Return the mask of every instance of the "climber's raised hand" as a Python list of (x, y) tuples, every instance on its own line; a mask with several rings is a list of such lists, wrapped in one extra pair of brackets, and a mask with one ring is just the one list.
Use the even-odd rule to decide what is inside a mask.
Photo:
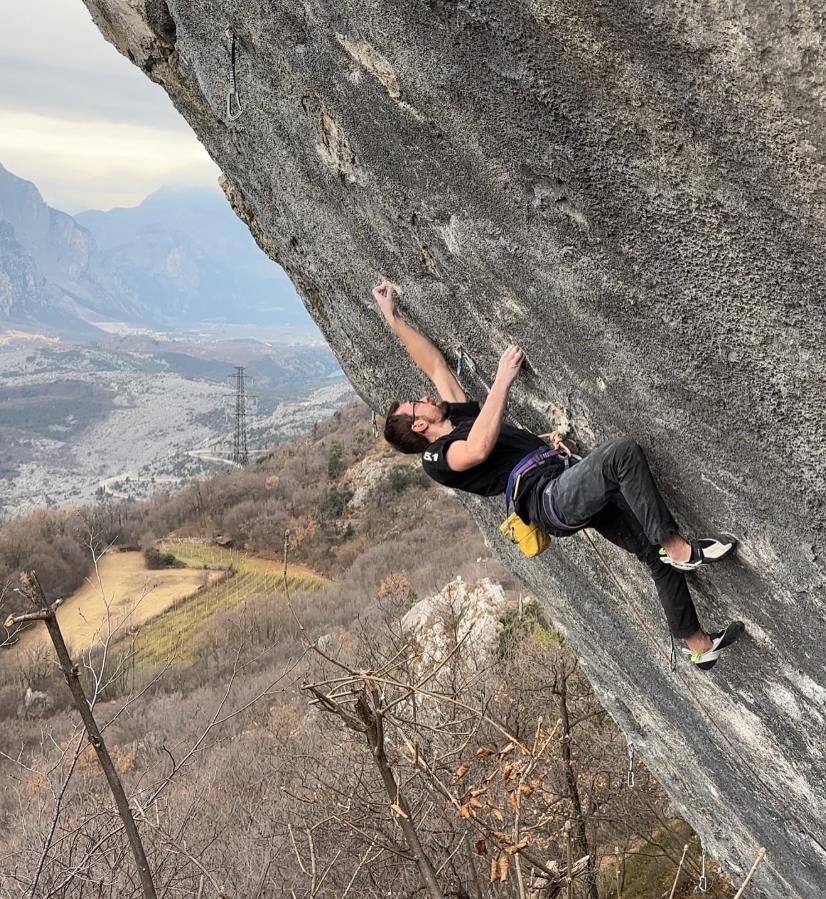
[(500, 358), (496, 375), (495, 382), (509, 389), (518, 377), (524, 358), (524, 353), (517, 345), (510, 345), (504, 352)]
[(391, 282), (384, 280), (372, 289), (372, 295), (376, 301), (378, 306), (385, 318), (389, 320), (395, 317), (396, 313), (396, 306), (398, 295), (396, 288)]

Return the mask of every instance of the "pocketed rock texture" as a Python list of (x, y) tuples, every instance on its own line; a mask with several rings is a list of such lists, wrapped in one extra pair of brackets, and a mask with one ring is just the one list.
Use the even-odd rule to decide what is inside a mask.
[[(494, 548), (543, 600), (583, 661), (602, 700), (735, 882), (747, 871), (761, 845), (769, 851), (748, 895), (818, 899), (826, 883), (824, 732), (826, 728), (823, 525), (826, 397), (823, 380), (823, 310), (826, 207), (826, 68), (821, 4), (658, 2), (493, 0), (233, 0), (85, 0), (103, 34), (165, 88), (226, 175), (225, 191), (264, 249), (286, 268), (358, 391), (378, 411), (393, 397), (417, 397), (425, 387), (371, 305), (369, 287), (384, 274), (400, 284), (405, 314), (455, 361), (460, 345), (489, 381), (503, 346), (513, 340), (525, 347), (529, 364), (512, 397), (515, 418), (541, 431), (564, 426), (584, 450), (609, 437), (630, 432), (645, 448), (679, 519), (691, 533), (730, 529), (742, 540), (737, 559), (691, 577), (701, 615), (710, 627), (742, 617), (750, 634), (708, 675), (668, 661), (668, 634), (649, 579), (632, 558), (585, 534), (559, 544), (535, 562), (517, 558), (495, 533), (501, 501), (468, 501)], [(235, 36), (238, 104), (231, 103), (230, 34)], [(462, 376), (477, 395), (481, 384), (466, 366)]]

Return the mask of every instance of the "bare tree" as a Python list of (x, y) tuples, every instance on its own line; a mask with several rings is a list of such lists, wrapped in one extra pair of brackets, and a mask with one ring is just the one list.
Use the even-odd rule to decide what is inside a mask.
[[(97, 756), (113, 797), (135, 860), (144, 896), (148, 899), (157, 899), (153, 878), (139, 832), (121, 781), (79, 679), (79, 667), (72, 662), (53, 609), (47, 602), (34, 570), (22, 573), (20, 579), (21, 591), (34, 608), (34, 612), (12, 617), (12, 625), (31, 620), (43, 620), (57, 654), (60, 666), (70, 690), (76, 708), (82, 719), (87, 738)], [(35, 895), (54, 830), (54, 825), (49, 833), (31, 888), (31, 896)]]

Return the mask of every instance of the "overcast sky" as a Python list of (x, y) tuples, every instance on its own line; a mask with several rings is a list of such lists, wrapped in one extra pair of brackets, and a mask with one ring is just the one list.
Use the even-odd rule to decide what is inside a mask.
[(219, 171), (164, 92), (103, 39), (81, 0), (0, 0), (0, 163), (16, 175), (35, 182), (50, 205), (71, 213), (91, 208), (102, 209), (136, 204), (161, 185), (216, 185)]

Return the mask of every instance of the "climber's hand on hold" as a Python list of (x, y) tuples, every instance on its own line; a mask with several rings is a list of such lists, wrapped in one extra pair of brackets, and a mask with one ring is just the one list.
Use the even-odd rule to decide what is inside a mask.
[(380, 284), (376, 285), (372, 290), (372, 294), (381, 312), (388, 321), (394, 318), (396, 314), (396, 306), (398, 295), (395, 285), (384, 279)]
[(498, 384), (508, 389), (512, 386), (518, 376), (524, 360), (524, 353), (517, 345), (511, 345), (504, 352), (500, 358), (496, 376), (494, 383)]
[(549, 438), (550, 437), (552, 447), (558, 450), (564, 446), (562, 439), (562, 437), (558, 431), (550, 432)]

